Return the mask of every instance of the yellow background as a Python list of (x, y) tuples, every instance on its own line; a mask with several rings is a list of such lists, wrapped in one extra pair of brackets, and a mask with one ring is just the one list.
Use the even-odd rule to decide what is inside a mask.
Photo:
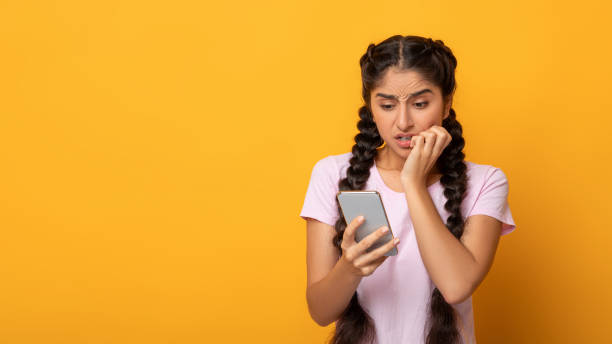
[(417, 34), (443, 40), (456, 53), (458, 86), (454, 107), (465, 131), (467, 160), (501, 167), (509, 178), (511, 210), (517, 225), (516, 232), (503, 237), (492, 270), (474, 295), (476, 338), (483, 343), (599, 343), (609, 341), (612, 303), (610, 204), (611, 49), (610, 4), (588, 0), (576, 4), (554, 1), (324, 1), (162, 2), (116, 1), (1, 1), (0, 5), (0, 156), (3, 162), (0, 171), (0, 343), (322, 343), (334, 327), (320, 328), (309, 317), (306, 302), (305, 222), (298, 217), (313, 164), (324, 156), (349, 152), (355, 135), (361, 88), (358, 61), (369, 43), (377, 43), (393, 34)]

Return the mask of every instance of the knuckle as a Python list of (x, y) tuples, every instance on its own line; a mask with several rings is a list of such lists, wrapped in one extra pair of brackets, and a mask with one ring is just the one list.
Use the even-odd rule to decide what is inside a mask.
[(350, 262), (353, 262), (355, 257), (353, 252), (349, 250), (348, 249), (345, 255), (346, 260)]

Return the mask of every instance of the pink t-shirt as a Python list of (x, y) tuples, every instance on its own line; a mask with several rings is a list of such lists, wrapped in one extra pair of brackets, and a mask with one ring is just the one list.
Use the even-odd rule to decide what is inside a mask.
[[(377, 190), (381, 195), (394, 236), (399, 237), (398, 255), (390, 257), (370, 275), (362, 278), (357, 288), (358, 298), (362, 307), (374, 320), (376, 331), (376, 343), (381, 344), (410, 343), (425, 343), (425, 329), (429, 308), (429, 302), (434, 286), (421, 258), (404, 193), (394, 191), (384, 183), (375, 163), (370, 170), (370, 176), (364, 190)], [(511, 232), (516, 228), (507, 202), (508, 188), (507, 179), (503, 171), (497, 167), (465, 161), (467, 169), (468, 181), (466, 195), (461, 204), (462, 214), (464, 220), (471, 215), (482, 214), (496, 218), (502, 222), (502, 236)], [(339, 216), (335, 197), (338, 190), (338, 181), (346, 176), (346, 172), (352, 152), (328, 156), (320, 160), (314, 165), (300, 216), (304, 218), (313, 218), (333, 226)], [(453, 306), (459, 315), (458, 325), (465, 343), (475, 343), (472, 301), (471, 295), (466, 301)], [(444, 223), (450, 214), (443, 208), (447, 198), (443, 195), (443, 187), (439, 181), (427, 188)]]

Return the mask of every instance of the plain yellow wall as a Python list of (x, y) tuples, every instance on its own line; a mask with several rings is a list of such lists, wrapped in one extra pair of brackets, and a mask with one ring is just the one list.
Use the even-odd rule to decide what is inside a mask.
[(376, 43), (393, 34), (417, 34), (443, 40), (456, 53), (458, 86), (454, 107), (465, 131), (467, 160), (502, 167), (509, 179), (509, 203), (518, 229), (502, 239), (492, 270), (474, 295), (476, 334), (480, 343), (600, 343), (610, 340), (612, 266), (610, 217), (611, 89), (610, 5), (605, 1), (558, 2), (554, 1), (324, 1), (162, 2), (116, 1), (1, 1), (0, 6), (0, 156), (2, 160), (0, 203), (0, 343), (322, 343), (334, 327), (319, 328), (309, 317), (306, 302), (305, 222), (298, 216), (314, 162), (328, 155), (349, 152), (355, 135), (361, 88), (358, 61), (369, 43)]

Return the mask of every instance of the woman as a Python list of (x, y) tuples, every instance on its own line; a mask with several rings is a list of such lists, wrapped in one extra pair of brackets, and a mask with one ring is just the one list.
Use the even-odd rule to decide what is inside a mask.
[[(490, 270), (500, 237), (514, 230), (515, 226), (507, 201), (508, 183), (504, 172), (497, 167), (464, 161), (462, 128), (452, 107), (455, 84), (456, 57), (442, 41), (416, 36), (395, 35), (376, 45), (371, 43), (360, 60), (363, 84), (362, 93), (365, 104), (359, 110), (358, 134), (351, 152), (324, 157), (315, 164), (300, 216), (307, 221), (307, 301), (311, 316), (321, 327), (336, 322), (332, 343), (475, 343), (471, 295)], [(356, 244), (353, 234), (360, 223), (357, 219), (347, 225), (342, 216), (335, 195), (340, 190), (376, 190), (380, 193), (396, 240), (368, 253), (366, 248), (383, 235), (382, 228)], [(383, 256), (395, 245), (398, 250), (398, 256)]]

